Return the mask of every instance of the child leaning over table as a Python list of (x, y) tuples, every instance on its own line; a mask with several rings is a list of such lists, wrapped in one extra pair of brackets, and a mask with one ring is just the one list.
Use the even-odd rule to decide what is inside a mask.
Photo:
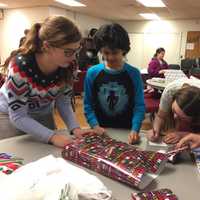
[(159, 137), (160, 133), (162, 132), (168, 121), (172, 121), (172, 127), (167, 127), (166, 131), (167, 135), (164, 138), (164, 142), (170, 144), (174, 144), (178, 142), (182, 138), (186, 135), (190, 133), (200, 133), (200, 80), (194, 79), (196, 80), (184, 78), (174, 81), (166, 87), (161, 97), (159, 108), (157, 115), (153, 123), (153, 129), (148, 132), (148, 139), (152, 141), (156, 141)]
[(97, 50), (100, 51), (103, 57), (104, 63), (93, 66), (88, 71), (85, 79), (84, 90), (85, 94), (84, 99), (84, 110), (87, 120), (90, 125), (97, 133), (102, 134), (106, 132), (106, 127), (117, 128), (127, 128), (131, 130), (128, 139), (129, 143), (136, 143), (139, 139), (138, 135), (140, 130), (141, 124), (144, 118), (145, 108), (143, 93), (143, 87), (141, 77), (139, 70), (125, 62), (125, 57), (130, 49), (130, 43), (128, 34), (124, 28), (118, 24), (109, 24), (101, 27), (95, 34), (94, 39)]
[[(77, 121), (71, 105), (71, 99), (73, 76), (74, 71), (71, 64), (75, 60), (76, 55), (80, 48), (81, 33), (75, 24), (66, 18), (61, 16), (48, 17), (43, 23), (38, 23), (34, 24), (28, 33), (21, 47), (13, 53), (9, 59), (8, 76), (0, 91), (0, 114), (5, 115), (16, 128), (35, 137), (37, 140), (55, 145), (55, 146), (62, 147), (71, 142), (70, 138), (67, 135), (61, 134), (55, 129), (53, 115), (53, 109), (55, 105), (62, 118), (68, 127), (69, 131), (73, 132), (76, 137), (80, 137), (85, 132), (80, 127)], [(1, 134), (7, 134), (5, 131)]]

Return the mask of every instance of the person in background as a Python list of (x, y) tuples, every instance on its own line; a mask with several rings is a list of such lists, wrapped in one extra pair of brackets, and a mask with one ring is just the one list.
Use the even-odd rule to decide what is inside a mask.
[(185, 78), (174, 81), (166, 87), (161, 97), (160, 105), (159, 106), (159, 110), (155, 119), (153, 123), (153, 129), (148, 132), (148, 139), (151, 141), (157, 141), (167, 122), (167, 119), (171, 119), (173, 122), (173, 126), (166, 129), (167, 134), (164, 138), (164, 142), (169, 144), (173, 144), (178, 143), (181, 138), (190, 133), (200, 133), (200, 80), (194, 80)]
[(163, 77), (163, 70), (168, 69), (168, 65), (166, 61), (164, 60), (165, 50), (164, 48), (158, 48), (156, 51), (156, 52), (153, 57), (148, 66), (148, 73), (150, 77)]
[(19, 48), (22, 46), (26, 39), (26, 37), (29, 31), (29, 29), (25, 29), (24, 31), (24, 35), (20, 40), (19, 44)]
[(55, 129), (53, 117), (53, 108), (56, 107), (71, 133), (80, 138), (85, 131), (81, 130), (71, 106), (71, 99), (74, 68), (73, 62), (76, 54), (79, 50), (80, 46), (81, 34), (75, 24), (66, 18), (61, 16), (47, 18), (43, 23), (37, 23), (32, 26), (27, 35), (25, 40), (22, 45), (18, 50), (14, 51), (9, 59), (8, 74), (5, 82), (0, 91), (0, 112), (5, 114), (7, 113), (10, 121), (17, 129), (33, 136), (40, 141), (52, 144), (59, 147), (63, 147), (70, 142), (70, 138), (65, 134), (61, 134)]
[(87, 71), (87, 69), (93, 65), (95, 65), (99, 63), (99, 59), (97, 53), (98, 53), (95, 46), (93, 38), (95, 34), (97, 31), (97, 29), (93, 28), (92, 28), (89, 33), (87, 38), (82, 38), (80, 45), (81, 43), (81, 49), (79, 53), (78, 52), (77, 60), (79, 67), (80, 70), (83, 71)]
[(125, 62), (125, 57), (130, 49), (130, 43), (128, 34), (124, 28), (118, 24), (113, 23), (113, 24), (104, 25), (95, 33), (94, 39), (97, 50), (101, 52), (101, 53), (105, 62), (89, 68), (85, 79), (84, 88), (85, 95), (84, 96), (84, 110), (86, 118), (89, 124), (98, 134), (102, 134), (106, 133), (106, 127), (119, 128), (126, 128), (130, 129), (128, 141), (133, 144), (139, 142), (139, 133), (142, 122), (144, 118), (145, 108), (143, 93), (143, 87), (141, 77), (139, 70)]

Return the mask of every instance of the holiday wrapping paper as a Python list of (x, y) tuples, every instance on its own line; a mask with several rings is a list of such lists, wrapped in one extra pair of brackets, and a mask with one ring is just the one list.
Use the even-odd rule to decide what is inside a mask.
[(161, 189), (159, 190), (146, 192), (136, 193), (132, 193), (132, 200), (178, 200), (178, 199), (174, 193), (173, 195), (173, 192), (171, 190), (167, 189)]
[(67, 145), (63, 151), (62, 154), (65, 159), (70, 160), (80, 165), (88, 168), (101, 174), (112, 178), (119, 181), (138, 188), (141, 189), (145, 188), (152, 180), (156, 176), (152, 174), (158, 174), (163, 169), (164, 165), (167, 160), (167, 156), (161, 153), (150, 151), (144, 151), (137, 148), (133, 146), (123, 142), (115, 140), (105, 135), (101, 136), (94, 134), (88, 133), (85, 137), (81, 139), (77, 139), (74, 143)]
[(10, 174), (14, 171), (21, 166), (22, 166), (23, 162), (23, 159), (15, 157), (15, 156), (5, 153), (0, 153), (0, 172), (2, 172), (6, 174)]

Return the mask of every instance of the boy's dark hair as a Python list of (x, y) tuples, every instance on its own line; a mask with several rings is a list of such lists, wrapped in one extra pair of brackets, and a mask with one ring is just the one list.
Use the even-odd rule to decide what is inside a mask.
[(94, 40), (96, 47), (96, 48), (99, 52), (100, 48), (107, 47), (112, 50), (116, 49), (120, 49), (124, 51), (124, 55), (125, 55), (129, 52), (130, 48), (130, 42), (128, 34), (126, 30), (120, 25), (116, 23), (112, 23), (114, 24), (108, 24), (101, 26), (94, 36)]

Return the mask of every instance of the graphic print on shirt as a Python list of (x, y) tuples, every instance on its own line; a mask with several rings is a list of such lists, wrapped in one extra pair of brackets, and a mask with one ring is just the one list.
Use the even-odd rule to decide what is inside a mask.
[(105, 83), (100, 86), (98, 94), (98, 99), (101, 107), (105, 113), (109, 116), (114, 116), (122, 113), (127, 106), (128, 102), (128, 95), (126, 94), (126, 90), (123, 85), (122, 85), (117, 82), (107, 82), (109, 83)]

